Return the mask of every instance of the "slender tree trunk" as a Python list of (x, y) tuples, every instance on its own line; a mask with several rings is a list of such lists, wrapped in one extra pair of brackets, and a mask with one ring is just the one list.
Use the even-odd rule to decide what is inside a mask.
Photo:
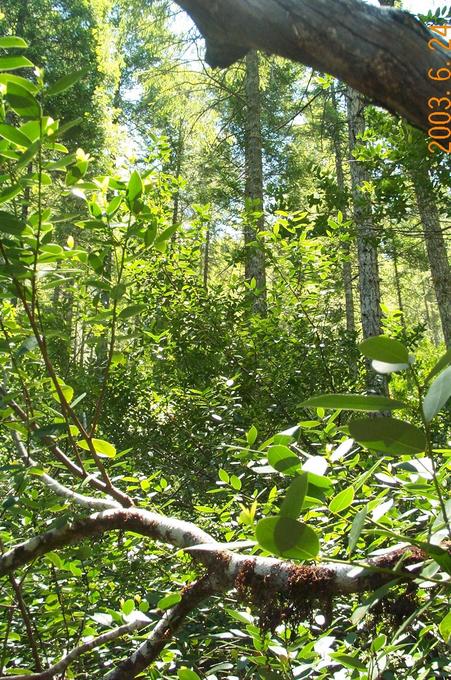
[[(353, 89), (347, 87), (347, 98), (350, 162), (354, 220), (356, 229), (359, 273), (360, 311), (361, 315), (362, 331), (364, 339), (381, 334), (380, 282), (378, 265), (377, 244), (370, 201), (360, 189), (369, 178), (367, 171), (363, 163), (354, 159), (353, 152), (359, 142), (357, 137), (365, 132), (365, 120), (364, 113), (365, 103), (363, 97)], [(372, 391), (381, 392), (387, 392), (387, 381), (376, 374), (368, 365), (366, 380), (367, 388)]]
[[(181, 173), (183, 158), (183, 125), (181, 121), (179, 124), (177, 141), (175, 151), (176, 156), (175, 160), (176, 162), (174, 175), (178, 179)], [(180, 190), (178, 187), (173, 198), (173, 204), (172, 225), (174, 226), (178, 223), (179, 219), (180, 203)]]
[(210, 245), (211, 235), (210, 231), (211, 229), (211, 225), (208, 221), (206, 230), (204, 248), (203, 276), (203, 283), (205, 290), (208, 290), (208, 286), (210, 263)]
[[(348, 242), (343, 243), (343, 256), (342, 273), (345, 298), (346, 320), (346, 328), (348, 332), (355, 333), (355, 322), (354, 299), (352, 284), (352, 267), (350, 259), (350, 246)], [(337, 124), (333, 126), (333, 143), (335, 155), (335, 161), (337, 185), (341, 195), (344, 196), (346, 192), (343, 165), (343, 157), (338, 122), (339, 116), (334, 87), (332, 85), (332, 102), (337, 118)], [(343, 214), (345, 222), (348, 219), (345, 208)]]
[(447, 347), (451, 347), (451, 276), (446, 246), (441, 228), (439, 216), (433, 192), (433, 187), (426, 167), (420, 164), (412, 174), (418, 210), (422, 223), (432, 280), (438, 307), (444, 339)]
[(348, 87), (347, 95), (348, 103), (349, 144), (351, 154), (350, 163), (352, 186), (354, 218), (357, 234), (359, 269), (360, 306), (361, 311), (362, 329), (364, 338), (379, 335), (381, 330), (380, 289), (376, 237), (373, 222), (370, 201), (360, 190), (365, 181), (369, 180), (368, 174), (363, 164), (352, 157), (352, 153), (359, 142), (357, 137), (365, 131), (364, 107), (364, 99), (356, 92)]
[[(246, 249), (245, 270), (245, 278), (247, 282), (255, 281), (257, 290), (262, 291), (254, 297), (253, 306), (253, 311), (262, 315), (266, 315), (266, 276), (264, 251), (256, 242), (258, 232), (264, 228), (263, 205), (263, 172), (262, 149), (261, 120), (261, 101), (259, 71), (259, 55), (254, 49), (246, 57), (246, 100), (247, 104), (246, 119), (245, 159), (246, 177), (245, 195), (246, 205), (246, 213), (244, 229), (244, 240)], [(261, 216), (255, 217), (253, 212), (261, 212)]]

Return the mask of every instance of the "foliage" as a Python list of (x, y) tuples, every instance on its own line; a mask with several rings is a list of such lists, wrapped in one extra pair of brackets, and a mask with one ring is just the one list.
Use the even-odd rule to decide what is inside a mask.
[[(349, 241), (349, 223), (342, 214), (350, 197), (341, 195), (327, 171), (316, 169), (308, 182), (320, 190), (301, 205), (274, 189), (272, 211), (258, 242), (266, 254), (271, 280), (268, 316), (255, 316), (242, 274), (243, 248), (227, 230), (211, 244), (212, 268), (206, 277), (206, 237), (213, 219), (212, 197), (233, 214), (237, 195), (222, 189), (188, 190), (205, 201), (174, 215), (175, 200), (184, 188), (173, 136), (188, 110), (165, 99), (145, 137), (150, 146), (131, 169), (125, 157), (112, 172), (102, 157), (104, 147), (93, 128), (85, 128), (86, 152), (78, 147), (77, 119), (61, 122), (83, 94), (103, 106), (101, 133), (113, 121), (112, 101), (120, 89), (121, 59), (97, 60), (98, 73), (87, 72), (80, 60), (53, 78), (54, 55), (49, 54), (48, 75), (33, 67), (37, 47), (25, 58), (26, 41), (11, 35), (1, 38), (0, 198), (0, 361), (2, 365), (0, 457), (0, 553), (17, 543), (88, 517), (88, 509), (57, 493), (56, 480), (77, 493), (128, 505), (191, 521), (232, 550), (288, 558), (303, 567), (375, 568), (372, 560), (400, 551), (396, 563), (379, 569), (388, 579), (365, 595), (306, 591), (296, 600), (286, 591), (252, 592), (252, 585), (237, 581), (235, 591), (202, 604), (142, 676), (150, 678), (345, 678), (446, 677), (449, 634), (450, 506), (447, 496), (450, 352), (440, 356), (427, 339), (412, 357), (420, 336), (399, 327), (386, 311), (394, 333), (365, 340), (357, 347), (355, 334), (344, 329), (341, 304), (343, 244)], [(71, 649), (113, 628), (139, 621), (146, 629), (128, 633), (75, 659), (65, 677), (100, 678), (144, 638), (167, 610), (174, 611), (204, 571), (189, 550), (179, 550), (133, 531), (119, 530), (51, 550), (2, 581), (0, 593), (0, 673), (19, 674), (55, 663)], [(292, 113), (297, 70), (279, 62), (266, 65), (264, 76), (268, 106), (267, 162), (271, 185), (282, 177), (290, 191), (313, 167), (294, 163), (300, 139), (285, 137), (283, 158), (277, 156), (280, 117)], [(131, 65), (149, 60), (146, 48), (130, 44), (131, 16), (119, 21), (111, 2), (67, 6), (83, 16), (76, 29), (87, 43), (85, 57), (123, 41), (126, 79), (132, 85)], [(390, 377), (390, 396), (364, 394), (366, 364), (359, 351), (377, 371)], [(388, 184), (374, 192), (384, 207), (380, 215), (405, 216), (405, 204)], [(236, 146), (226, 152), (239, 158), (243, 123), (236, 95), (223, 109), (232, 114)], [(380, 167), (380, 148), (372, 155), (372, 132), (361, 145), (374, 163), (374, 184), (388, 181)], [(168, 36), (166, 3), (157, 4), (161, 24), (139, 28)], [(82, 27), (93, 15), (108, 22), (108, 31)], [(278, 82), (290, 96), (277, 110), (273, 105)], [(206, 149), (185, 139), (191, 164)], [(91, 92), (99, 73), (110, 76), (105, 91)], [(239, 72), (226, 76), (222, 85), (239, 91)], [(62, 37), (63, 52), (74, 36), (72, 21)], [(145, 86), (159, 98), (158, 78), (148, 78)], [(390, 143), (399, 150), (403, 141), (390, 129)], [(161, 65), (164, 57), (154, 37), (155, 60)], [(213, 163), (207, 166), (220, 178), (222, 161)], [(416, 548), (422, 554), (420, 564), (409, 562)], [(218, 119), (214, 116), (205, 123), (210, 135)], [(52, 32), (39, 15), (44, 36)]]

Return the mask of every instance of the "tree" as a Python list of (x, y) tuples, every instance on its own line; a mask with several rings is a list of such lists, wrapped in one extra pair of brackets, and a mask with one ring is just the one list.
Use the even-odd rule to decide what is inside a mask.
[(246, 55), (246, 74), (245, 78), (246, 100), (245, 164), (246, 181), (245, 194), (246, 202), (245, 215), (244, 238), (246, 251), (245, 256), (245, 277), (248, 284), (253, 281), (258, 293), (254, 300), (253, 306), (255, 311), (263, 315), (266, 311), (266, 279), (264, 249), (258, 242), (258, 233), (264, 229), (263, 180), (263, 167), (261, 129), (261, 112), (259, 68), (259, 60), (257, 51), (253, 50)]

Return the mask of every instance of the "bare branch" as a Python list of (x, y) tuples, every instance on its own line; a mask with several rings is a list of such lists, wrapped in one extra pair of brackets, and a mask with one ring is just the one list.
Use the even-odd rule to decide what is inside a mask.
[[(102, 499), (83, 495), (75, 492), (59, 482), (48, 474), (44, 473), (37, 476), (36, 479), (47, 486), (52, 491), (58, 495), (74, 502), (81, 506), (93, 509), (102, 510), (122, 507), (113, 500)], [(22, 461), (26, 467), (39, 467), (39, 464), (30, 457), (26, 449), (17, 432), (13, 430), (12, 436), (17, 452)]]
[(106, 676), (104, 680), (131, 680), (158, 658), (162, 651), (180, 627), (189, 613), (199, 606), (202, 602), (214, 593), (216, 589), (209, 577), (204, 577), (184, 590), (181, 601), (176, 606), (164, 613), (161, 619), (155, 627), (146, 641), (127, 659), (118, 665), (118, 667)]
[(32, 674), (0, 676), (0, 680), (47, 680), (55, 676), (64, 672), (72, 662), (80, 656), (94, 649), (125, 635), (129, 634), (146, 626), (149, 625), (149, 620), (145, 620), (144, 617), (119, 627), (105, 633), (75, 648), (65, 656), (57, 663), (42, 672)]

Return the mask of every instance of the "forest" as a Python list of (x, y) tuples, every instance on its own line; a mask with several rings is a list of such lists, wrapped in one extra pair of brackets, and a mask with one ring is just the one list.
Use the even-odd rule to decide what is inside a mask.
[(451, 219), (451, 7), (431, 0), (0, 0), (0, 680), (178, 680), (430, 680), (451, 678), (451, 497), (451, 277), (449, 263)]

